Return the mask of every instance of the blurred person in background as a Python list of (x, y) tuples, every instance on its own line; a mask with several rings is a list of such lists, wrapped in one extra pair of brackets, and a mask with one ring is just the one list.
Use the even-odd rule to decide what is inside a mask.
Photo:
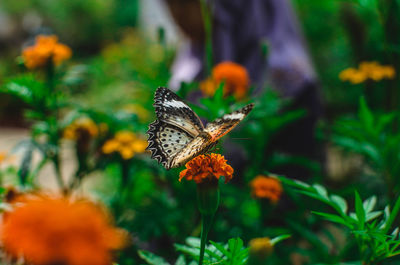
[[(245, 67), (249, 74), (252, 85), (256, 88), (253, 93), (257, 95), (268, 85), (278, 91), (281, 95), (293, 99), (289, 109), (305, 109), (307, 113), (304, 117), (286, 126), (280, 134), (270, 141), (271, 145), (266, 151), (267, 155), (276, 151), (296, 156), (302, 156), (314, 160), (323, 160), (315, 138), (315, 126), (321, 114), (321, 103), (318, 91), (318, 81), (308, 54), (296, 16), (292, 9), (290, 1), (286, 0), (216, 0), (208, 2), (211, 12), (212, 24), (213, 59), (215, 64), (226, 61), (232, 61)], [(172, 77), (169, 84), (172, 89), (178, 90), (182, 82), (189, 82), (195, 80), (205, 80), (205, 33), (199, 0), (165, 0), (174, 19), (184, 33), (188, 38), (188, 42), (179, 50), (172, 68)], [(301, 179), (307, 177), (311, 174), (305, 168), (293, 165), (276, 170), (274, 172)], [(238, 158), (239, 150), (230, 143), (227, 147), (227, 158), (234, 163), (237, 169), (243, 167), (244, 156)], [(262, 48), (267, 45), (268, 53)]]

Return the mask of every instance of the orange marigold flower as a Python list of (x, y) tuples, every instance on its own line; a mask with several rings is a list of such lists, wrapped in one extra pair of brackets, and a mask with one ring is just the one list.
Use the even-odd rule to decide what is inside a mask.
[(3, 152), (0, 152), (0, 163), (2, 163), (6, 158), (7, 157), (7, 153)]
[(252, 195), (257, 198), (264, 198), (268, 199), (272, 202), (275, 203), (279, 200), (282, 193), (282, 188), (281, 184), (279, 180), (275, 178), (259, 175), (251, 181), (250, 185), (252, 190)]
[(59, 65), (65, 60), (69, 59), (72, 55), (71, 49), (67, 46), (63, 44), (58, 43), (58, 39), (57, 36), (51, 35), (52, 36), (38, 35), (35, 44), (24, 49), (22, 55), (25, 64), (27, 68), (32, 69), (45, 66), (49, 61), (51, 59), (55, 65)]
[(186, 169), (180, 172), (179, 181), (181, 181), (184, 177), (188, 180), (194, 180), (197, 184), (201, 183), (206, 180), (218, 179), (224, 175), (226, 184), (232, 178), (234, 169), (226, 163), (228, 161), (222, 155), (213, 153), (211, 154), (201, 155), (196, 157), (187, 163), (186, 164)]
[(111, 250), (121, 248), (125, 245), (126, 235), (123, 231), (112, 226), (110, 222), (109, 217), (103, 209), (86, 200), (79, 201), (66, 198), (55, 198), (48, 196), (33, 196), (15, 205), (13, 211), (5, 213), (0, 234), (5, 251), (13, 258), (23, 257), (28, 264), (37, 265), (59, 264), (72, 265), (112, 265)]
[(232, 62), (222, 62), (215, 66), (212, 71), (212, 77), (203, 82), (200, 86), (200, 88), (203, 92), (205, 94), (209, 96), (213, 96), (220, 83), (224, 81), (224, 94), (225, 96), (233, 94), (236, 99), (242, 99), (246, 96), (249, 86), (250, 81), (249, 76), (247, 71), (244, 67), (239, 64)]
[(121, 131), (116, 134), (115, 137), (109, 140), (103, 145), (102, 150), (104, 154), (110, 154), (116, 152), (120, 154), (122, 158), (126, 160), (130, 159), (137, 153), (144, 153), (147, 146), (147, 141), (139, 138), (133, 133), (128, 131)]

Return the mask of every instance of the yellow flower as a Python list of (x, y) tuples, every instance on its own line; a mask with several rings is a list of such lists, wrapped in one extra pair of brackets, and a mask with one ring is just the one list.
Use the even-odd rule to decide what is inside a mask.
[(76, 140), (83, 137), (88, 136), (92, 138), (98, 136), (99, 130), (97, 126), (90, 118), (82, 117), (83, 118), (79, 118), (74, 121), (67, 127), (64, 130), (63, 136), (67, 139)]
[(259, 257), (264, 257), (264, 258), (268, 256), (272, 253), (273, 249), (273, 245), (268, 237), (263, 237), (265, 238), (256, 238), (252, 239), (249, 243), (250, 249), (250, 255), (253, 255)]
[(350, 68), (344, 70), (339, 74), (339, 78), (343, 81), (348, 81), (354, 84), (358, 84), (363, 82), (368, 79), (372, 79), (374, 81), (379, 81), (385, 78), (388, 79), (393, 79), (395, 76), (395, 69), (391, 66), (387, 65), (387, 66), (380, 65), (376, 60), (371, 62), (361, 62), (358, 69)]
[(260, 175), (256, 177), (250, 182), (250, 184), (252, 191), (252, 195), (257, 198), (264, 199), (268, 199), (272, 202), (275, 203), (279, 200), (282, 193), (282, 187), (278, 179), (272, 177), (268, 177)]
[(380, 67), (382, 68), (381, 70), (383, 74), (383, 78), (392, 79), (396, 78), (395, 77), (395, 69), (391, 66), (387, 65), (389, 66), (384, 66)]
[(55, 65), (59, 65), (65, 60), (69, 59), (71, 57), (72, 53), (71, 49), (67, 46), (63, 44), (58, 43), (58, 38), (54, 35), (48, 36), (42, 35), (37, 36), (35, 44), (24, 49), (22, 55), (25, 64), (27, 68), (32, 69), (36, 68), (43, 67), (48, 64), (49, 60), (52, 60)]
[(143, 153), (147, 146), (147, 141), (139, 138), (133, 133), (128, 131), (121, 131), (116, 134), (115, 137), (105, 142), (102, 148), (103, 153), (110, 154), (115, 152), (119, 153), (124, 160), (130, 159), (137, 153)]
[(188, 180), (194, 180), (198, 184), (204, 181), (209, 180), (218, 179), (222, 176), (226, 177), (225, 178), (225, 183), (232, 179), (234, 169), (226, 163), (227, 161), (222, 155), (211, 153), (213, 154), (201, 155), (196, 157), (187, 163), (186, 164), (186, 169), (180, 172), (179, 181), (181, 181), (184, 177)]
[(353, 68), (349, 68), (344, 70), (339, 74), (339, 78), (343, 81), (348, 81), (354, 84), (358, 84), (364, 82), (367, 78), (366, 74), (363, 72)]
[(221, 82), (224, 82), (224, 95), (227, 96), (233, 94), (236, 99), (242, 99), (246, 96), (249, 86), (250, 81), (247, 70), (239, 64), (232, 62), (227, 61), (220, 63), (213, 68), (212, 73), (212, 77), (204, 81), (200, 84), (200, 88), (203, 93), (208, 96), (213, 96)]
[(30, 196), (25, 196), (25, 199), (16, 201), (13, 205), (13, 211), (5, 213), (0, 234), (3, 248), (8, 255), (15, 259), (24, 258), (26, 264), (39, 265), (57, 264), (74, 265), (107, 265), (112, 264), (111, 250), (122, 248), (126, 243), (126, 233), (112, 226), (108, 214), (100, 207), (87, 200), (75, 200), (65, 197), (52, 197), (45, 195)]

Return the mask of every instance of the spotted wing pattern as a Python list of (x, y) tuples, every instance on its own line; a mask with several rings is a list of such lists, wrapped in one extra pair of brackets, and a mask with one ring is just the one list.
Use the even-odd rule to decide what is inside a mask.
[(185, 103), (173, 92), (166, 88), (161, 87), (156, 90), (154, 102), (155, 111), (158, 119), (150, 124), (148, 132), (149, 136), (147, 150), (150, 150), (152, 154), (151, 156), (168, 169), (179, 166), (173, 162), (174, 158), (178, 153), (180, 154), (183, 149), (201, 133), (204, 131), (204, 127), (201, 121), (189, 106)]
[(155, 100), (154, 106), (158, 119), (170, 124), (174, 125), (184, 130), (190, 134), (194, 137), (200, 134), (204, 129), (204, 127), (201, 121), (195, 112), (174, 93), (168, 89), (164, 87), (159, 87), (156, 91), (154, 100)]
[(238, 125), (238, 123), (244, 119), (253, 108), (255, 104), (249, 104), (241, 109), (236, 111), (229, 114), (226, 114), (220, 118), (219, 118), (212, 122), (207, 124), (205, 131), (206, 132), (211, 136), (211, 141), (214, 142), (218, 141), (218, 140)]
[(162, 121), (157, 120), (149, 125), (148, 135), (149, 133), (148, 145), (147, 150), (150, 150), (152, 154), (151, 157), (157, 160), (157, 162), (162, 164), (167, 169), (171, 168), (169, 164), (174, 156), (180, 151), (190, 142), (194, 139), (190, 134), (180, 128)]

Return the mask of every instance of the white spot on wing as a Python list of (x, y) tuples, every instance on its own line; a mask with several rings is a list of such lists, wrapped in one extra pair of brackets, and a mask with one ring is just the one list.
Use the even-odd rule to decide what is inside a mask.
[(163, 106), (167, 107), (182, 108), (188, 108), (188, 106), (184, 103), (180, 101), (174, 100), (170, 100), (172, 101), (165, 101), (163, 104)]
[(242, 113), (232, 113), (230, 114), (225, 115), (224, 114), (223, 119), (236, 119), (241, 120), (243, 119), (245, 115)]

